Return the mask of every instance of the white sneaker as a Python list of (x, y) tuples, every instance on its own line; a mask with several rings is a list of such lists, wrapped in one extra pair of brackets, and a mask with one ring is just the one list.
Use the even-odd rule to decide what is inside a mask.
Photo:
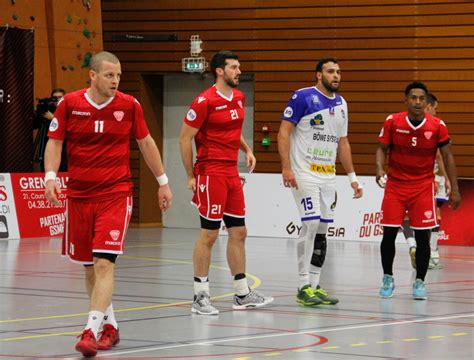
[(249, 308), (254, 308), (263, 306), (270, 303), (275, 299), (272, 297), (267, 297), (261, 294), (255, 290), (251, 289), (249, 293), (244, 297), (242, 298), (236, 295), (234, 297), (233, 309), (237, 310), (241, 310)]
[(202, 315), (217, 315), (219, 314), (219, 310), (212, 306), (210, 299), (210, 296), (205, 291), (201, 291), (196, 295), (191, 308), (192, 313), (196, 313)]
[(442, 267), (442, 266), (439, 261), (440, 261), (439, 251), (437, 250), (433, 250), (430, 255), (429, 266), (428, 268), (431, 269), (441, 269)]

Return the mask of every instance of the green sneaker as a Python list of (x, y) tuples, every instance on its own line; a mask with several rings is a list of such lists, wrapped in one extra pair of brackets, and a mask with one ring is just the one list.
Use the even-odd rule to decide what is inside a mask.
[(316, 297), (320, 297), (319, 298), (325, 306), (326, 305), (334, 305), (338, 303), (339, 301), (338, 299), (329, 297), (326, 291), (323, 289), (318, 285), (316, 289), (317, 290), (313, 290)]
[(304, 306), (314, 306), (321, 305), (323, 302), (320, 298), (316, 296), (315, 292), (316, 290), (314, 289), (308, 284), (299, 289), (296, 297), (296, 301)]

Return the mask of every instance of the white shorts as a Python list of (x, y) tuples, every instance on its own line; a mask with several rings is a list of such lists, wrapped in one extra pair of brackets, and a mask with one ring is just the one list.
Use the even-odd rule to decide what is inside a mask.
[(439, 184), (435, 197), (438, 202), (444, 202), (448, 201), (449, 197), (447, 196), (446, 189), (446, 181), (444, 176), (440, 176), (436, 175), (435, 177), (435, 181)]
[(301, 222), (312, 220), (319, 220), (324, 223), (332, 223), (334, 220), (335, 209), (337, 200), (336, 186), (335, 182), (319, 182), (297, 179), (298, 189), (292, 188), (292, 192), (301, 217)]

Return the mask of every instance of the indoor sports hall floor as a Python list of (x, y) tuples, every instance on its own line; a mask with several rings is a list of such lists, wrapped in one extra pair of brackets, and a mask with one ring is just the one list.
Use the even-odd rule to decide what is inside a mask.
[[(211, 359), (467, 359), (474, 359), (474, 247), (441, 247), (443, 270), (430, 270), (427, 277), (428, 301), (416, 301), (411, 298), (412, 271), (405, 244), (397, 245), (397, 257), (394, 265), (396, 288), (393, 299), (382, 300), (377, 296), (382, 274), (377, 243), (330, 241), (321, 284), (341, 301), (338, 305), (304, 309), (295, 302), (296, 280), (295, 240), (271, 238), (249, 238), (247, 242), (248, 278), (253, 287), (276, 298), (269, 307), (244, 311), (232, 311), (232, 282), (226, 264), (225, 251), (226, 237), (220, 238), (214, 249), (210, 279), (214, 303), (221, 311), (219, 315), (211, 317), (190, 314), (190, 301), (192, 294), (192, 252), (197, 230), (169, 229), (130, 229), (127, 240), (126, 254), (119, 258), (116, 269), (116, 290), (113, 302), (120, 325), (121, 342), (113, 351), (98, 352), (98, 358)], [(57, 358), (80, 359), (73, 346), (85, 323), (88, 303), (84, 290), (82, 267), (59, 257), (60, 239), (42, 238), (0, 241), (0, 359), (48, 359)]]

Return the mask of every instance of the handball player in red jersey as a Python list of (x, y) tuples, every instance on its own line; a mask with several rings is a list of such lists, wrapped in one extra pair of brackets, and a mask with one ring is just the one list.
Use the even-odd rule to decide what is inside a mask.
[[(416, 277), (413, 287), (413, 298), (420, 300), (428, 299), (424, 282), (430, 260), (430, 231), (438, 225), (436, 210), (434, 172), (434, 164), (438, 148), (441, 153), (451, 185), (449, 201), (454, 209), (458, 208), (461, 200), (457, 180), (456, 169), (451, 149), (451, 144), (446, 125), (442, 120), (425, 112), (428, 90), (422, 82), (412, 82), (405, 89), (405, 100), (407, 111), (389, 115), (385, 121), (379, 136), (379, 146), (376, 152), (376, 182), (385, 189), (382, 207), (383, 218), (381, 222), (384, 232), (381, 244), (381, 255), (384, 274), (382, 286), (379, 293), (381, 298), (392, 298), (395, 286), (393, 278), (393, 262), (395, 254), (395, 241), (399, 228), (403, 223), (406, 212), (409, 219), (410, 227), (414, 230), (417, 247), (416, 256)], [(390, 157), (388, 175), (384, 171), (386, 156)]]
[[(191, 312), (203, 315), (217, 315), (218, 311), (210, 302), (208, 273), (210, 265), (212, 248), (217, 238), (222, 219), (228, 229), (227, 260), (233, 277), (235, 293), (233, 309), (243, 309), (263, 306), (273, 301), (273, 297), (267, 297), (249, 288), (245, 273), (245, 241), (247, 233), (245, 225), (245, 207), (242, 181), (239, 176), (237, 163), (239, 149), (245, 153), (247, 165), (250, 172), (255, 168), (256, 160), (250, 148), (242, 136), (242, 127), (244, 119), (244, 94), (237, 89), (241, 72), (238, 56), (229, 51), (223, 50), (215, 54), (211, 60), (211, 70), (217, 82), (195, 98), (184, 120), (180, 136), (181, 155), (188, 179), (188, 188), (194, 192), (192, 202), (198, 209), (201, 225), (200, 235), (195, 245), (193, 257), (194, 267), (194, 299)], [(194, 138), (197, 153), (196, 160), (193, 168), (193, 155), (192, 142)]]
[(48, 201), (57, 205), (60, 188), (55, 180), (61, 157), (63, 142), (67, 139), (67, 150), (69, 175), (66, 212), (66, 229), (63, 239), (63, 254), (73, 261), (84, 265), (87, 291), (90, 298), (90, 310), (87, 324), (75, 349), (87, 357), (95, 356), (98, 350), (109, 350), (119, 342), (119, 332), (112, 305), (112, 298), (114, 287), (114, 268), (117, 257), (123, 253), (124, 242), (132, 211), (132, 185), (129, 165), (130, 155), (130, 137), (135, 139), (147, 164), (159, 183), (158, 198), (160, 208), (164, 211), (171, 207), (172, 196), (159, 151), (147, 127), (140, 104), (135, 98), (118, 91), (121, 72), (121, 67), (118, 57), (108, 52), (100, 52), (91, 58), (89, 75), (91, 83), (90, 87), (67, 94), (61, 99), (50, 125), (45, 156), (45, 194)]

